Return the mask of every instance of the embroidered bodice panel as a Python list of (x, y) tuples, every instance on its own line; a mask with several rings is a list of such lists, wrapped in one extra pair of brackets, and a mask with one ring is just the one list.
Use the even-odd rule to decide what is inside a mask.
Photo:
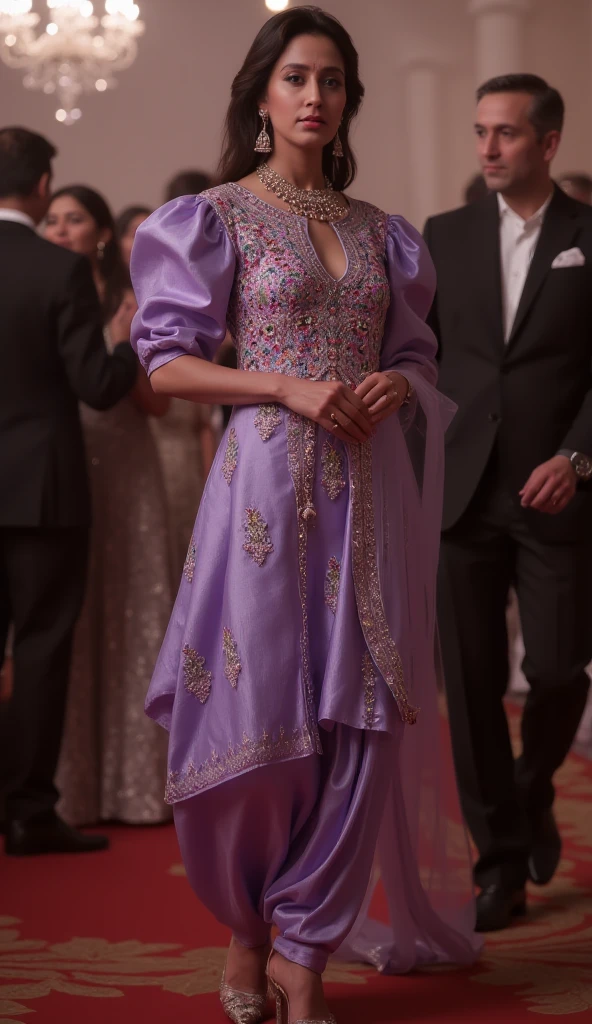
[(340, 280), (333, 279), (321, 262), (309, 236), (307, 219), (275, 208), (239, 185), (227, 184), (204, 193), (223, 222), (236, 251), (237, 269), (228, 312), (228, 326), (237, 347), (239, 365), (241, 369), (280, 373), (318, 380), (339, 379), (356, 386), (367, 373), (378, 369), (386, 315), (390, 301), (390, 289), (385, 266), (386, 214), (366, 203), (350, 199), (350, 212), (344, 220), (333, 225), (346, 256), (346, 269)]

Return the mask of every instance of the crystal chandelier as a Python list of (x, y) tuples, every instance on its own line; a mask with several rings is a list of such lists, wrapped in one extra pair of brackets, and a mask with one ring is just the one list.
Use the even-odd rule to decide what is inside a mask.
[(57, 121), (73, 125), (80, 117), (79, 99), (83, 92), (104, 91), (116, 85), (114, 73), (131, 66), (137, 54), (137, 38), (144, 32), (144, 25), (139, 19), (139, 6), (131, 0), (105, 0), (103, 17), (95, 16), (95, 4), (87, 0), (46, 0), (49, 20), (44, 29), (38, 32), (41, 15), (32, 11), (33, 0), (0, 0), (0, 57), (9, 67), (27, 70), (22, 84), (31, 89), (41, 89), (46, 95), (57, 95), (59, 106), (56, 115)]

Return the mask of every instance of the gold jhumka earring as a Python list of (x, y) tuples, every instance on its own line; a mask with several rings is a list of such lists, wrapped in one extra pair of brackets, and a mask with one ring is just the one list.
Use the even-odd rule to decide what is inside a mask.
[(262, 128), (256, 140), (254, 151), (258, 153), (268, 153), (272, 152), (272, 146), (270, 137), (267, 131), (267, 127), (269, 116), (266, 110), (259, 109), (259, 116), (262, 118), (263, 124)]

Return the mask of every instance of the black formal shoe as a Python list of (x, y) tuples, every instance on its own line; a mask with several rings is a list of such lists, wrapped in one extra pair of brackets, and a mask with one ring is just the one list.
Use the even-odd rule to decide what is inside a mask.
[(5, 834), (5, 853), (11, 856), (28, 856), (55, 853), (76, 853), (93, 852), (107, 849), (109, 845), (108, 837), (100, 835), (86, 835), (69, 826), (54, 813), (42, 818), (23, 820), (12, 820), (7, 822)]
[(538, 885), (546, 885), (552, 878), (560, 861), (562, 846), (562, 842), (552, 809), (548, 809), (531, 821), (531, 849), (528, 861), (528, 871), (531, 881)]
[(524, 888), (516, 889), (509, 889), (497, 884), (492, 884), (481, 891), (476, 900), (477, 912), (476, 932), (487, 932), (501, 930), (510, 926), (513, 918), (526, 915), (526, 894)]

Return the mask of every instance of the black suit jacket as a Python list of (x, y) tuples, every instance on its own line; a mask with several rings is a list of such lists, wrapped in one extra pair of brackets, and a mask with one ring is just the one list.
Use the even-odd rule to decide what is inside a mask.
[[(519, 505), (518, 493), (535, 467), (565, 448), (592, 455), (592, 209), (571, 199), (556, 187), (537, 243), (509, 341), (505, 345), (503, 332), (498, 201), (496, 196), (428, 220), (424, 234), (437, 271), (438, 289), (429, 320), (440, 342), (440, 389), (458, 404), (458, 412), (449, 429), (446, 441), (446, 473), (443, 529), (449, 529), (460, 519), (476, 490), (496, 441), (502, 470)], [(570, 506), (556, 517), (529, 510), (523, 512), (538, 538), (552, 542), (576, 541), (592, 531), (592, 496), (588, 488), (581, 488)], [(561, 251), (579, 247), (587, 260), (584, 266), (552, 270), (552, 262)]]
[(129, 344), (118, 346), (112, 356), (106, 350), (102, 330), (100, 308), (88, 261), (39, 237), (31, 228), (18, 223), (0, 220), (0, 526), (39, 527), (62, 527), (85, 526), (90, 523), (90, 506), (83, 439), (78, 408), (79, 400), (99, 410), (112, 406), (128, 392), (136, 379), (137, 363)]

